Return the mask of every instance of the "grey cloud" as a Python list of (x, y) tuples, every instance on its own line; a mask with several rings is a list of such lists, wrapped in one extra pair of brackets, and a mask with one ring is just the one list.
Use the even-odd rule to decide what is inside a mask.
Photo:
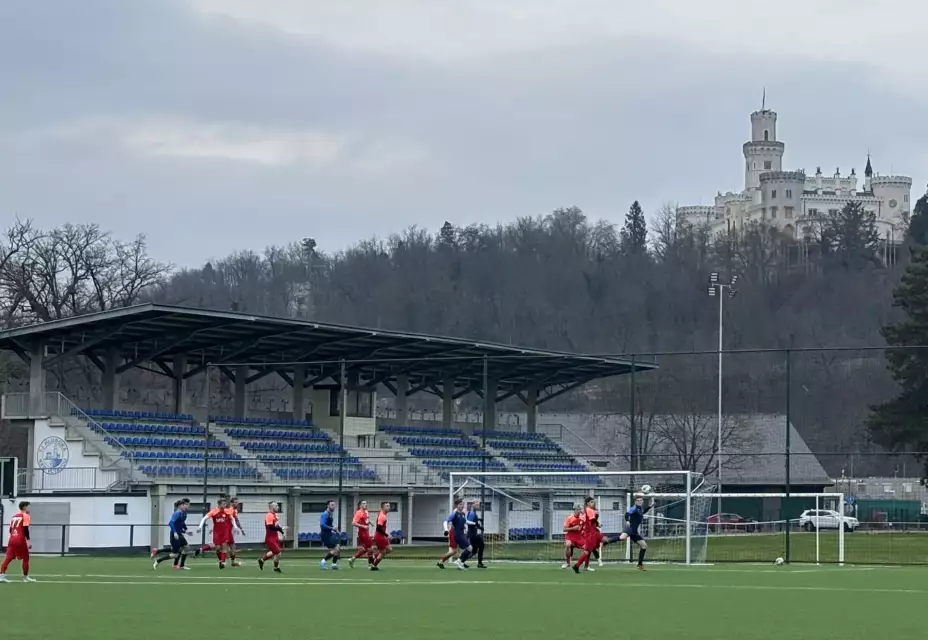
[[(553, 43), (544, 49), (453, 63), (344, 50), (263, 26), (195, 15), (184, 4), (86, 0), (80, 3), (5, 3), (17, 27), (0, 40), (0, 73), (14, 99), (0, 103), (0, 211), (53, 224), (67, 220), (96, 221), (124, 236), (145, 230), (159, 256), (187, 265), (236, 249), (313, 235), (329, 250), (373, 234), (384, 235), (414, 223), (436, 229), (444, 220), (493, 222), (575, 203), (593, 215), (619, 219), (634, 198), (653, 210), (663, 201), (708, 202), (717, 189), (738, 189), (742, 176), (741, 145), (747, 133), (748, 113), (759, 106), (761, 86), (768, 85), (791, 167), (861, 167), (867, 147), (873, 149), (878, 170), (913, 174), (919, 191), (928, 167), (912, 148), (928, 127), (919, 115), (925, 105), (897, 97), (859, 71), (823, 64), (783, 64), (762, 57), (715, 55), (666, 40), (595, 41), (582, 46)], [(237, 122), (286, 131), (323, 131), (350, 138), (346, 153), (330, 166), (268, 166), (235, 160), (144, 155), (128, 149), (105, 127), (58, 137), (39, 134), (89, 119), (128, 121), (164, 116), (202, 123)], [(404, 147), (423, 150), (424, 160), (407, 168), (371, 173), (357, 170), (360, 156), (374, 152), (388, 166)]]

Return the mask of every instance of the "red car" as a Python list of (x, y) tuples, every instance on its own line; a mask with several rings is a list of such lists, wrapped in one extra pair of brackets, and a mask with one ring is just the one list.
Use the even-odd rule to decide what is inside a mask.
[(709, 515), (706, 520), (710, 532), (750, 533), (754, 533), (757, 528), (757, 522), (754, 520), (747, 519), (737, 514), (727, 513)]

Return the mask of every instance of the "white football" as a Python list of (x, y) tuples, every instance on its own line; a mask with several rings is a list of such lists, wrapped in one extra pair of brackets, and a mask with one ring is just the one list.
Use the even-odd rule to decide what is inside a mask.
[(785, 561), (783, 557), (777, 557), (774, 564), (778, 566), (784, 565)]
[(652, 488), (649, 484), (645, 484), (641, 486), (641, 492), (646, 494), (651, 492)]

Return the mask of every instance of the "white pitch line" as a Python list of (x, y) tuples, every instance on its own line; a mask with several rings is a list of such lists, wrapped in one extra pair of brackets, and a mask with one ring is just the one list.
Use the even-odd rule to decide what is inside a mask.
[(232, 582), (198, 579), (182, 580), (77, 580), (66, 579), (42, 581), (35, 584), (127, 585), (138, 586), (189, 586), (300, 586), (304, 587), (340, 585), (351, 586), (426, 586), (449, 585), (476, 585), (568, 587), (588, 587), (622, 589), (642, 589), (647, 588), (670, 589), (706, 589), (817, 592), (834, 592), (872, 594), (910, 594), (923, 595), (928, 594), (928, 589), (914, 589), (862, 588), (815, 586), (777, 585), (730, 585), (708, 584), (638, 583), (620, 583), (545, 581), (439, 580), (385, 580), (381, 581), (348, 579), (340, 580), (295, 581), (291, 580), (255, 580), (247, 582)]

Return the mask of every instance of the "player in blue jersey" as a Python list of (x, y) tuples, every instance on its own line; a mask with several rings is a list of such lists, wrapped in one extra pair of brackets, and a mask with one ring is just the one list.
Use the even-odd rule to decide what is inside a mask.
[[(190, 570), (185, 566), (188, 550), (188, 543), (185, 536), (187, 530), (186, 519), (190, 500), (184, 499), (175, 503), (175, 510), (170, 519), (168, 524), (170, 532), (170, 551), (164, 555), (155, 559), (153, 563), (153, 569), (157, 569), (159, 564), (173, 558), (173, 568), (179, 570)], [(156, 554), (153, 550), (152, 558)]]
[(454, 539), (457, 549), (461, 551), (460, 557), (454, 562), (459, 570), (467, 570), (466, 561), (473, 555), (473, 550), (467, 535), (467, 518), (465, 508), (465, 503), (463, 499), (457, 499), (454, 503), (454, 509), (445, 520)]
[(653, 499), (649, 506), (644, 507), (644, 497), (638, 496), (635, 500), (633, 505), (629, 507), (625, 515), (626, 526), (623, 532), (619, 537), (620, 542), (629, 539), (639, 547), (637, 569), (643, 571), (645, 570), (643, 563), (647, 549), (647, 544), (639, 532), (639, 528), (643, 521), (644, 515), (654, 507)]
[(475, 499), (470, 505), (469, 509), (466, 515), (467, 532), (469, 541), (475, 555), (477, 555), (478, 562), (477, 567), (481, 569), (487, 568), (483, 561), (485, 546), (483, 534), (483, 522), (479, 515), (480, 501)]
[(338, 563), (340, 556), (340, 548), (341, 536), (334, 524), (335, 501), (329, 501), (326, 508), (320, 516), (320, 534), (321, 540), (327, 551), (324, 559), (320, 561), (320, 569), (328, 569), (327, 562), (332, 559), (331, 569), (335, 570), (339, 569)]

